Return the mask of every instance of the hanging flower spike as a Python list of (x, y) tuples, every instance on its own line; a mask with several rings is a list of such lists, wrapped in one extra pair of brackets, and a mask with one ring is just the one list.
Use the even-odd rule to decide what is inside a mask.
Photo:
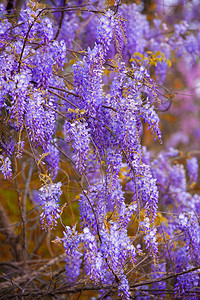
[[(49, 143), (46, 145), (45, 146), (46, 149), (43, 150), (45, 150), (45, 154), (49, 154), (46, 157), (46, 161), (48, 165), (48, 170), (50, 173), (53, 180), (55, 179), (59, 170), (59, 157), (60, 159), (59, 150), (57, 148), (57, 142), (58, 141), (54, 140), (54, 144)], [(55, 143), (55, 147), (54, 145)]]
[(67, 225), (64, 232), (64, 238), (61, 239), (67, 256), (66, 257), (66, 265), (65, 267), (66, 271), (66, 275), (68, 282), (75, 282), (79, 276), (80, 275), (82, 259), (82, 254), (80, 250), (79, 252), (79, 245), (81, 240), (79, 235), (76, 229), (76, 225), (72, 228), (68, 227)]
[(43, 211), (40, 216), (41, 218), (41, 222), (42, 228), (46, 230), (50, 227), (51, 229), (55, 227), (57, 224), (57, 220), (60, 216), (61, 211), (60, 208), (59, 199), (62, 193), (61, 188), (61, 182), (57, 182), (59, 183), (46, 185), (42, 186), (39, 191), (41, 192), (40, 196), (41, 204), (43, 207)]
[(146, 217), (143, 222), (141, 222), (142, 229), (144, 230), (145, 234), (144, 240), (147, 248), (153, 256), (155, 258), (156, 258), (158, 251), (158, 244), (156, 234), (157, 230), (155, 226), (150, 224), (150, 221), (148, 217)]
[(90, 139), (90, 135), (88, 127), (88, 124), (85, 122), (75, 121), (74, 123), (70, 123), (66, 121), (65, 126), (66, 133), (69, 135), (69, 141), (73, 142), (72, 143), (72, 146), (74, 150), (74, 154), (73, 158), (75, 162), (76, 167), (80, 173), (81, 174), (83, 174), (85, 170), (86, 166), (87, 159), (88, 153), (90, 149), (89, 147)]
[(196, 182), (198, 178), (198, 173), (199, 169), (198, 160), (196, 157), (192, 157), (191, 159), (187, 159), (187, 168), (189, 176), (191, 182)]
[(4, 160), (2, 156), (0, 156), (0, 157), (2, 164), (0, 167), (0, 171), (1, 171), (4, 178), (5, 179), (9, 180), (7, 179), (12, 178), (12, 174), (11, 163), (10, 159), (8, 157)]

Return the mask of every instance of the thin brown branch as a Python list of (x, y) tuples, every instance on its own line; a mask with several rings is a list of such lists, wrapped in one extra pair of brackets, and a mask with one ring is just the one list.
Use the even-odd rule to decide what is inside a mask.
[(49, 88), (54, 89), (65, 92), (66, 93), (72, 95), (76, 97), (78, 97), (80, 96), (76, 94), (67, 90), (60, 88), (52, 86), (49, 86)]
[[(56, 289), (50, 290), (49, 291), (48, 295), (54, 294), (54, 296), (59, 294), (63, 294), (76, 293), (83, 291), (99, 291), (103, 289), (108, 290), (114, 292), (117, 290), (118, 286), (117, 284), (104, 285), (84, 284), (78, 281), (77, 284), (71, 285), (69, 287), (69, 283), (65, 282), (61, 286)], [(12, 280), (12, 282), (8, 282), (0, 283), (0, 292), (4, 291), (10, 288), (14, 285), (18, 286), (25, 282), (30, 282), (39, 277), (38, 276), (52, 265), (56, 263), (65, 259), (66, 255), (63, 254), (49, 261), (49, 262), (37, 270), (29, 274), (22, 276), (17, 277), (17, 278)], [(144, 281), (134, 284), (130, 284), (130, 290), (133, 291), (138, 290), (138, 287), (150, 284), (153, 284), (158, 282), (167, 280), (171, 278), (175, 278), (179, 276), (193, 272), (200, 269), (200, 267), (196, 267), (188, 270), (177, 273), (172, 273), (164, 276), (160, 278)], [(36, 295), (44, 295), (41, 289), (38, 291), (31, 290), (31, 295), (35, 294)], [(194, 291), (195, 294), (199, 294), (199, 291)], [(64, 278), (60, 278), (61, 282)], [(163, 292), (167, 293), (167, 290)], [(30, 288), (28, 291), (30, 292)]]
[(78, 108), (78, 106), (73, 103), (72, 102), (61, 95), (57, 93), (50, 90), (48, 90), (49, 92), (50, 93), (62, 99), (67, 102), (71, 105), (75, 107), (76, 108)]
[[(62, 25), (64, 17), (64, 12), (62, 9), (61, 13), (61, 17), (59, 23), (58, 29), (54, 38), (55, 41), (58, 37), (61, 30)], [(63, 7), (65, 4), (65, 0), (63, 0)]]
[(55, 264), (60, 261), (64, 260), (66, 256), (66, 254), (64, 253), (50, 260), (45, 264), (37, 270), (32, 272), (33, 273), (25, 274), (24, 276), (20, 276), (14, 279), (14, 277), (12, 281), (13, 282), (6, 282), (0, 283), (0, 291), (4, 290), (5, 289), (9, 289), (11, 286), (12, 288), (13, 283), (17, 285), (19, 285), (28, 281), (33, 280), (37, 277), (39, 276), (39, 274), (43, 272), (51, 266)]

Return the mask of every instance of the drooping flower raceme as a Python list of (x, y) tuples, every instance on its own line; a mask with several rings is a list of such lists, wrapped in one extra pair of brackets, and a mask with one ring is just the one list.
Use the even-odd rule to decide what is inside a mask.
[(67, 255), (66, 260), (66, 266), (65, 266), (67, 281), (72, 282), (76, 281), (80, 274), (82, 261), (82, 253), (79, 249), (79, 245), (81, 241), (81, 238), (76, 229), (76, 224), (72, 229), (68, 226), (67, 225), (64, 232), (64, 238), (60, 239), (62, 241)]
[(75, 162), (76, 167), (80, 173), (81, 175), (84, 171), (86, 166), (86, 162), (89, 150), (90, 136), (88, 127), (86, 122), (76, 121), (72, 123), (70, 123), (66, 121), (65, 124), (65, 129), (67, 136), (68, 142), (72, 142), (72, 146), (74, 150), (74, 154), (73, 158)]
[(196, 157), (192, 157), (191, 159), (187, 159), (187, 167), (191, 183), (192, 182), (196, 182), (198, 178), (198, 173), (199, 169), (198, 160)]
[(200, 249), (200, 228), (197, 217), (191, 212), (189, 215), (182, 213), (179, 215), (179, 219), (177, 220), (179, 228), (183, 231), (185, 236), (186, 244), (187, 251), (192, 263), (195, 265), (198, 265), (200, 261), (200, 255), (199, 257)]
[(12, 178), (12, 173), (11, 162), (8, 156), (7, 158), (6, 156), (5, 160), (1, 154), (0, 157), (0, 170), (5, 180), (6, 179)]
[(61, 186), (61, 182), (57, 182), (59, 183), (44, 185), (44, 186), (40, 188), (40, 199), (42, 207), (41, 220), (42, 227), (46, 230), (49, 228), (53, 228), (57, 223), (57, 219), (60, 217), (60, 213), (61, 213), (59, 199), (62, 193)]
[(26, 113), (25, 118), (27, 126), (27, 128), (30, 138), (31, 142), (36, 146), (42, 146), (44, 147), (49, 141), (51, 139), (55, 129), (55, 112), (50, 109), (44, 107), (45, 102), (44, 98), (42, 94), (42, 93), (37, 90), (33, 89), (31, 94), (30, 95), (30, 99), (26, 107)]
[(46, 145), (45, 146), (45, 151), (44, 155), (47, 154), (46, 159), (47, 163), (49, 167), (48, 169), (50, 172), (51, 177), (52, 175), (52, 179), (55, 179), (57, 175), (59, 168), (59, 158), (60, 160), (59, 150), (57, 148), (57, 144), (55, 140), (54, 143), (54, 144), (49, 143)]
[(142, 228), (144, 230), (145, 234), (144, 240), (148, 250), (156, 257), (158, 250), (158, 244), (156, 235), (157, 231), (156, 227), (153, 224), (152, 226), (148, 217), (147, 216), (144, 220), (144, 221), (141, 222)]

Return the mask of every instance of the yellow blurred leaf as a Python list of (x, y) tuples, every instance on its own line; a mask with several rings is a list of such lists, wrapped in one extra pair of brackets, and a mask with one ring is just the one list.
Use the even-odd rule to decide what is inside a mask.
[(168, 59), (167, 58), (167, 63), (170, 68), (172, 64), (170, 60)]
[(107, 76), (109, 76), (110, 72), (110, 70), (106, 70), (108, 69), (104, 70), (104, 74)]
[(71, 65), (75, 64), (77, 61), (77, 59), (72, 59), (69, 61), (70, 65)]
[(159, 212), (158, 212), (154, 222), (155, 225), (158, 225), (162, 223), (162, 222), (166, 224), (168, 224), (168, 222), (166, 218)]

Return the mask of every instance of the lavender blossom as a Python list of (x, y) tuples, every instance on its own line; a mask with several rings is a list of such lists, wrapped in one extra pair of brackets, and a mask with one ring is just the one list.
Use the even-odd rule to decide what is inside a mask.
[(150, 222), (149, 218), (146, 217), (144, 220), (144, 221), (141, 222), (142, 228), (144, 230), (145, 234), (144, 240), (147, 248), (154, 257), (156, 257), (158, 252), (158, 244), (156, 235), (157, 231), (156, 227), (155, 226), (150, 224)]
[(198, 176), (199, 167), (198, 160), (196, 157), (192, 157), (191, 159), (187, 159), (187, 167), (189, 175), (190, 181), (191, 182), (197, 182)]
[[(48, 165), (48, 170), (49, 170), (53, 180), (55, 179), (58, 173), (59, 169), (59, 160), (60, 158), (59, 151), (56, 146), (57, 146), (56, 141), (54, 141), (55, 145), (55, 147), (53, 144), (49, 143), (45, 147), (45, 152), (49, 154), (46, 157), (46, 161)], [(44, 154), (45, 156), (45, 153)]]
[(0, 157), (0, 161), (1, 159), (0, 163), (1, 163), (0, 167), (0, 171), (1, 171), (4, 178), (5, 179), (9, 180), (7, 179), (12, 178), (12, 173), (11, 162), (8, 156), (7, 158), (6, 156), (5, 160), (1, 154)]
[(86, 167), (86, 163), (89, 150), (90, 150), (89, 146), (90, 142), (90, 136), (88, 126), (88, 124), (84, 122), (78, 121), (76, 121), (72, 124), (66, 121), (65, 124), (65, 130), (68, 137), (68, 141), (71, 142), (75, 153), (73, 157), (76, 167), (82, 175)]
[(62, 193), (61, 189), (61, 185), (62, 185), (59, 181), (58, 183), (45, 185), (42, 187), (40, 189), (41, 194), (39, 194), (40, 199), (42, 207), (41, 219), (41, 223), (42, 227), (46, 230), (50, 227), (51, 229), (55, 227), (57, 224), (57, 219), (60, 218), (60, 214), (61, 212), (60, 208), (59, 199)]
[(60, 239), (63, 243), (67, 256), (66, 257), (66, 264), (65, 268), (66, 272), (66, 277), (69, 282), (75, 282), (79, 276), (80, 274), (81, 265), (82, 261), (82, 254), (80, 250), (79, 252), (79, 245), (81, 241), (80, 235), (78, 233), (76, 229), (76, 224), (72, 229), (68, 226), (67, 225), (64, 232), (64, 238)]

